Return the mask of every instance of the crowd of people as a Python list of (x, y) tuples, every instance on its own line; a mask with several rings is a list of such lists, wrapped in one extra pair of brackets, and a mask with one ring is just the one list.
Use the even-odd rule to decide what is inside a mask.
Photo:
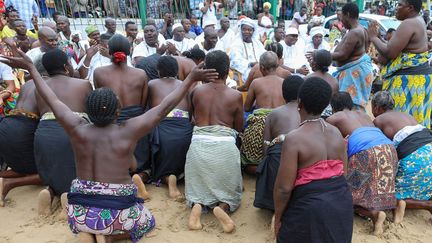
[[(269, 13), (270, 3), (263, 3), (257, 22), (242, 14), (236, 26), (231, 27), (229, 18), (223, 17), (217, 22), (213, 4), (201, 4), (203, 22), (202, 27), (194, 17), (176, 22), (172, 14), (166, 13), (158, 26), (153, 18), (147, 18), (141, 37), (136, 22), (126, 22), (124, 33), (117, 31), (115, 20), (107, 17), (103, 33), (94, 24), (86, 27), (86, 39), (72, 29), (68, 16), (56, 15), (53, 22), (45, 21), (35, 28), (14, 5), (8, 7), (0, 32), (4, 44), (0, 67), (1, 83), (0, 99), (0, 205), (8, 207), (5, 198), (10, 190), (24, 185), (46, 185), (38, 197), (38, 215), (50, 215), (53, 197), (59, 197), (70, 229), (87, 243), (100, 238), (125, 237), (137, 241), (155, 229), (157, 220), (143, 203), (150, 196), (144, 184), (167, 185), (169, 199), (184, 199), (191, 210), (187, 225), (190, 230), (202, 230), (201, 216), (202, 212), (212, 212), (226, 234), (235, 231), (235, 223), (230, 216), (240, 207), (243, 192), (242, 173), (256, 176), (255, 207), (273, 211), (272, 228), (278, 242), (352, 242), (354, 213), (370, 218), (373, 222), (372, 233), (382, 235), (388, 210), (392, 211), (394, 224), (402, 222), (406, 209), (425, 209), (432, 213), (432, 143), (431, 122), (432, 100), (432, 69), (429, 63), (429, 48), (425, 22), (420, 13), (422, 0), (400, 0), (396, 12), (401, 25), (384, 39), (379, 33), (377, 23), (371, 22), (368, 29), (359, 24), (359, 7), (350, 2), (337, 11), (339, 17), (332, 24), (331, 33), (339, 35), (339, 43), (332, 47), (324, 38), (322, 9), (318, 6), (313, 16), (308, 15), (306, 5), (300, 8), (288, 27)], [(373, 60), (381, 66), (383, 89), (372, 96)], [(367, 55), (370, 45), (378, 51), (376, 59)], [(184, 195), (176, 184), (183, 179), (185, 186)], [(307, 24), (307, 33), (299, 33), (299, 25)], [(374, 117), (366, 113), (369, 103)]]

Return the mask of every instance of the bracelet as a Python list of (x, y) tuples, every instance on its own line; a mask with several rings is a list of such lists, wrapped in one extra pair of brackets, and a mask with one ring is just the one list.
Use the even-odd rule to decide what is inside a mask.
[(296, 74), (297, 73), (297, 69), (294, 69), (294, 73)]
[(11, 97), (13, 94), (13, 92), (9, 90), (5, 89), (5, 90), (0, 91), (0, 95), (5, 93), (9, 93)]
[(83, 61), (82, 65), (84, 68), (89, 69), (89, 66), (86, 66)]

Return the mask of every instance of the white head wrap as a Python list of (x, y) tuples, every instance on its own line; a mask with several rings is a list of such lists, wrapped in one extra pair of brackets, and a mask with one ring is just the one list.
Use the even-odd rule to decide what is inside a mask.
[(257, 28), (258, 26), (255, 22), (255, 21), (249, 18), (244, 18), (239, 21), (238, 26), (239, 31), (238, 32), (241, 37), (241, 28), (244, 24), (245, 25), (252, 27), (254, 30), (252, 37), (252, 38), (256, 38), (258, 34)]
[(181, 23), (177, 23), (173, 25), (172, 29), (173, 31), (177, 28), (182, 27), (183, 28), (182, 24)]
[(320, 34), (323, 36), (324, 36), (325, 32), (324, 34), (324, 29), (321, 27), (314, 27), (310, 30), (309, 34), (312, 39), (315, 35)]

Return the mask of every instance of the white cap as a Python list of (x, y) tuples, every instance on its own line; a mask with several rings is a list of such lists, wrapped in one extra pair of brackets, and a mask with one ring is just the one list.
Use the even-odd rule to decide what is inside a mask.
[(293, 27), (289, 27), (286, 32), (285, 35), (299, 35), (299, 31), (295, 28)]
[(173, 25), (172, 29), (173, 31), (177, 28), (182, 27), (183, 28), (182, 24), (181, 23), (177, 23)]
[(206, 20), (203, 24), (203, 29), (207, 27), (208, 26), (212, 25), (216, 25), (218, 23), (212, 19), (209, 20)]

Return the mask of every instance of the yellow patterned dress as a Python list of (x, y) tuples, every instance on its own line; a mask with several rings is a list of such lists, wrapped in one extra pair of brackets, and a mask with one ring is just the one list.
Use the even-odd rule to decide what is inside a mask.
[(383, 80), (383, 90), (386, 90), (390, 92), (395, 102), (395, 110), (408, 113), (414, 117), (418, 122), (428, 128), (431, 128), (432, 93), (432, 85), (431, 81), (432, 77), (432, 70), (428, 62), (429, 54), (426, 52), (418, 54), (404, 52), (394, 59), (381, 69), (381, 73)]

